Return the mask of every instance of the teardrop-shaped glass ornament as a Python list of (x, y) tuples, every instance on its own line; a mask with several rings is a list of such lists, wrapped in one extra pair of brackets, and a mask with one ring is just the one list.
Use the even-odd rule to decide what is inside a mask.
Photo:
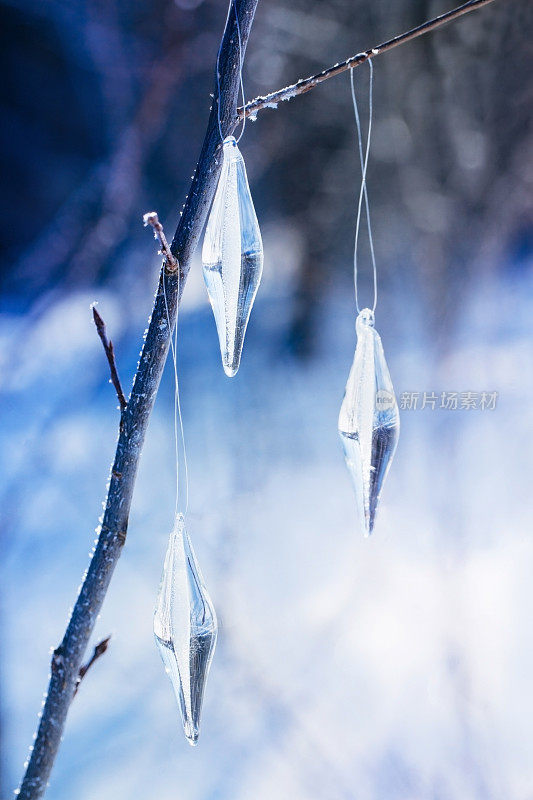
[(338, 428), (342, 443), (346, 462), (354, 483), (358, 515), (361, 527), (367, 537), (372, 532), (380, 493), (397, 445), (400, 427), (399, 412), (380, 337), (374, 327), (374, 313), (369, 309), (363, 309), (358, 315), (356, 322), (357, 342), (354, 358), (339, 416)]
[(180, 707), (185, 735), (192, 746), (198, 742), (201, 711), (205, 686), (217, 639), (217, 618), (198, 566), (186, 528), (183, 515), (179, 513), (169, 540), (154, 618), (154, 633), (166, 671), (171, 681)]
[(202, 251), (203, 272), (217, 327), (223, 365), (226, 374), (231, 377), (235, 375), (239, 367), (247, 324), (260, 281), (263, 267), (263, 249), (260, 231), (248, 183), (244, 161), (234, 137), (230, 136), (223, 141), (223, 160), (220, 177), (207, 224)]

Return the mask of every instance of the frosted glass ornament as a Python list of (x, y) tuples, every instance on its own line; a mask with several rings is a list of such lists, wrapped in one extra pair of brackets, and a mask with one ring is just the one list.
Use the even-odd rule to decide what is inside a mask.
[(376, 511), (384, 481), (390, 466), (398, 441), (400, 425), (398, 408), (380, 337), (374, 327), (374, 313), (369, 309), (363, 309), (358, 315), (356, 322), (357, 342), (354, 358), (339, 416), (338, 427), (346, 462), (354, 483), (358, 516), (361, 527), (367, 537), (373, 530)]
[(231, 377), (235, 375), (239, 367), (246, 329), (261, 277), (263, 266), (263, 249), (261, 235), (248, 183), (244, 161), (234, 137), (225, 138), (223, 145), (223, 160), (220, 177), (207, 224), (203, 245), (202, 256), (204, 278), (215, 318), (219, 340), (223, 366), (226, 374)]
[(216, 643), (218, 626), (216, 615), (198, 566), (186, 528), (183, 515), (179, 514), (169, 540), (154, 618), (154, 633), (166, 671), (170, 679), (180, 707), (185, 735), (192, 746), (196, 745), (199, 736), (200, 718), (205, 686)]

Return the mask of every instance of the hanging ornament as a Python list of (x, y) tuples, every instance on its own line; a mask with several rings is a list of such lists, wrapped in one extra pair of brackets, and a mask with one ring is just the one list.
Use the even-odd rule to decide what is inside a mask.
[(165, 279), (163, 274), (163, 289), (173, 366), (175, 391), (174, 398), (174, 435), (176, 466), (175, 523), (169, 539), (154, 617), (154, 634), (167, 673), (170, 679), (180, 708), (184, 731), (190, 745), (196, 745), (199, 735), (201, 710), (206, 683), (217, 639), (217, 618), (199, 568), (185, 524), (184, 514), (177, 512), (180, 505), (179, 431), (181, 435), (185, 476), (185, 513), (187, 513), (189, 496), (187, 459), (179, 394), (177, 359), (178, 312), (172, 337)]
[(154, 633), (166, 671), (170, 679), (180, 707), (185, 735), (191, 745), (196, 745), (199, 735), (201, 710), (206, 682), (217, 639), (217, 621), (215, 612), (200, 572), (185, 525), (183, 514), (178, 514), (168, 545), (154, 619)]
[(215, 318), (225, 374), (231, 377), (235, 375), (239, 367), (246, 329), (261, 277), (263, 265), (263, 249), (260, 231), (248, 183), (244, 161), (234, 137), (230, 136), (223, 141), (223, 161), (218, 184), (206, 229), (202, 254), (204, 278)]
[[(350, 70), (352, 95), (358, 135), (358, 145), (362, 176), (357, 215), (354, 254), (354, 275), (356, 307), (358, 312), (356, 323), (357, 343), (354, 357), (339, 415), (338, 428), (347, 465), (354, 483), (358, 517), (361, 528), (366, 536), (372, 534), (376, 511), (384, 481), (396, 449), (400, 427), (399, 412), (380, 337), (374, 326), (374, 314), (377, 302), (377, 271), (372, 236), (366, 178), (371, 133), (373, 66), (369, 59), (370, 76), (369, 95), (369, 122), (365, 158), (363, 154), (361, 128), (353, 79), (353, 69)], [(364, 197), (374, 282), (374, 300), (372, 309), (359, 310), (357, 284), (357, 249), (363, 197)]]
[(354, 483), (359, 521), (362, 529), (367, 537), (373, 530), (376, 510), (382, 487), (397, 445), (400, 424), (398, 408), (380, 337), (374, 327), (374, 313), (369, 309), (364, 309), (358, 314), (356, 322), (357, 345), (340, 412), (338, 426), (347, 465)]

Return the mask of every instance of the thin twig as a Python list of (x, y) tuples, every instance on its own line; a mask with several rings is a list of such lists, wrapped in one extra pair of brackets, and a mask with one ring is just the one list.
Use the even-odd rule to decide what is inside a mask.
[(94, 648), (93, 653), (88, 661), (83, 665), (80, 668), (76, 685), (73, 696), (76, 696), (81, 682), (88, 671), (99, 658), (107, 651), (111, 636), (110, 635), (98, 643)]
[[(366, 61), (429, 32), (433, 31), (457, 18), (492, 2), (494, 0), (470, 0), (464, 4), (431, 20), (424, 23), (375, 47), (357, 54), (315, 75), (302, 79), (291, 85), (263, 96), (258, 97), (246, 104), (244, 111), (245, 116), (255, 118), (260, 110), (267, 108), (276, 108), (278, 103), (285, 101), (309, 91), (321, 83), (352, 68), (359, 66)], [(240, 120), (243, 116), (243, 108), (239, 107), (238, 114)]]
[(143, 215), (143, 220), (144, 226), (151, 226), (154, 231), (154, 238), (160, 242), (160, 254), (165, 256), (166, 261), (165, 267), (168, 272), (174, 272), (179, 265), (177, 260), (172, 253), (164, 232), (163, 226), (159, 220), (157, 212), (153, 211)]
[(108, 362), (110, 370), (111, 381), (115, 389), (120, 406), (122, 412), (127, 408), (127, 401), (122, 389), (116, 365), (113, 343), (107, 338), (106, 327), (104, 322), (97, 310), (94, 304), (91, 307), (98, 335), (101, 340)]

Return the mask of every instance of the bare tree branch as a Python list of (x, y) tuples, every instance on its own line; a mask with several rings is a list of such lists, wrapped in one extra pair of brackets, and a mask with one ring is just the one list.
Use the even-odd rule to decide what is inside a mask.
[[(219, 62), (220, 97), (215, 80), (215, 95), (201, 152), (188, 196), (170, 250), (180, 267), (174, 270), (162, 269), (154, 306), (130, 397), (122, 413), (117, 447), (97, 543), (62, 641), (53, 654), (48, 692), (28, 765), (19, 790), (20, 800), (37, 800), (44, 794), (61, 740), (69, 707), (76, 689), (82, 660), (126, 538), (130, 507), (140, 455), (168, 352), (171, 335), (192, 255), (198, 243), (214, 194), (220, 169), (220, 132), (225, 137), (232, 133), (239, 121), (237, 106), (240, 59), (238, 35), (234, 14), (230, 14), (224, 32)], [(250, 115), (267, 106), (309, 90), (322, 81), (469, 11), (487, 4), (490, 0), (474, 0), (462, 7), (370, 51), (359, 55), (318, 75), (246, 105), (246, 114)], [(243, 55), (246, 48), (258, 0), (235, 0), (240, 28)]]
[(154, 237), (160, 242), (160, 253), (166, 258), (166, 270), (169, 272), (175, 271), (179, 266), (177, 260), (172, 253), (168, 244), (164, 231), (163, 226), (159, 220), (157, 212), (149, 212), (143, 215), (143, 222), (145, 226), (151, 226), (154, 231)]
[(244, 116), (255, 118), (260, 110), (267, 108), (276, 108), (278, 103), (289, 100), (299, 95), (306, 93), (321, 83), (350, 69), (359, 66), (363, 63), (396, 47), (434, 30), (457, 18), (492, 2), (494, 0), (470, 0), (464, 4), (431, 20), (426, 22), (375, 47), (357, 54), (315, 75), (302, 79), (291, 85), (263, 96), (258, 97), (238, 109), (239, 120)]
[[(220, 136), (217, 110), (219, 103), (215, 82), (215, 96), (202, 149), (193, 180), (171, 248), (172, 253), (179, 263), (179, 268), (173, 272), (162, 270), (151, 318), (129, 400), (121, 416), (118, 441), (98, 540), (61, 644), (54, 652), (47, 695), (27, 767), (19, 791), (19, 800), (36, 800), (44, 794), (60, 744), (68, 711), (75, 689), (82, 660), (126, 538), (131, 500), (142, 447), (168, 352), (171, 332), (175, 323), (178, 303), (190, 265), (190, 260), (198, 242), (213, 198), (220, 169)], [(220, 80), (220, 122), (224, 137), (232, 132), (237, 122), (237, 104), (240, 60), (237, 28), (234, 14), (230, 14), (223, 37), (219, 62)], [(247, 44), (258, 0), (236, 0), (243, 54)], [(170, 328), (167, 323), (167, 303)]]
[(93, 653), (90, 658), (85, 664), (81, 666), (78, 674), (78, 678), (73, 696), (76, 696), (80, 684), (88, 671), (99, 658), (107, 651), (111, 636), (110, 634), (109, 636), (99, 642), (94, 648)]
[(101, 340), (110, 368), (111, 381), (115, 389), (121, 410), (124, 411), (127, 405), (127, 401), (123, 392), (118, 373), (116, 363), (113, 344), (111, 340), (108, 340), (107, 336), (105, 323), (93, 303), (92, 307), (93, 317), (99, 337)]

